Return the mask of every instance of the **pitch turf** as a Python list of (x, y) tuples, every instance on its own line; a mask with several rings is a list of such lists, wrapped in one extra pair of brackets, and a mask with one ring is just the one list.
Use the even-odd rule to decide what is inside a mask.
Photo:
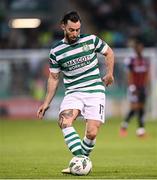
[[(136, 137), (135, 133), (136, 127), (136, 121), (132, 122), (129, 127), (129, 133), (128, 137), (124, 138), (119, 137), (118, 133), (119, 129), (120, 119), (113, 118), (107, 121), (105, 125), (101, 129), (97, 139), (97, 143), (95, 148), (91, 155), (91, 159), (93, 163), (93, 172), (87, 176), (83, 176), (79, 177), (70, 175), (63, 175), (59, 172), (67, 166), (69, 161), (72, 157), (70, 152), (64, 143), (61, 131), (58, 127), (56, 121), (18, 121), (0, 120), (0, 178), (14, 178), (21, 179), (25, 178), (30, 179), (30, 178), (41, 179), (101, 179), (147, 179), (145, 178), (153, 179), (157, 178), (157, 121), (147, 122), (148, 137), (142, 139)], [(84, 127), (84, 123), (80, 121), (75, 122), (75, 127), (83, 138)]]

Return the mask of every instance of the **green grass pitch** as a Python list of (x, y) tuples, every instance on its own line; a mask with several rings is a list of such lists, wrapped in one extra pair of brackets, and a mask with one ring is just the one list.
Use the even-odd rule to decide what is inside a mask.
[[(139, 138), (135, 136), (136, 126), (136, 121), (131, 122), (129, 129), (129, 135), (125, 138), (121, 138), (118, 133), (121, 120), (120, 118), (112, 118), (107, 120), (100, 130), (95, 148), (91, 155), (91, 159), (93, 163), (93, 171), (87, 176), (79, 176), (65, 175), (61, 174), (61, 170), (67, 166), (72, 156), (70, 152), (65, 145), (62, 134), (58, 126), (56, 121), (31, 121), (19, 120), (15, 121), (3, 120), (0, 121), (0, 178), (7, 179), (5, 178), (24, 179), (66, 179), (109, 179), (153, 179), (157, 178), (157, 121), (148, 121), (146, 128), (149, 135), (145, 138)], [(84, 131), (84, 121), (77, 120), (74, 125), (82, 139)]]

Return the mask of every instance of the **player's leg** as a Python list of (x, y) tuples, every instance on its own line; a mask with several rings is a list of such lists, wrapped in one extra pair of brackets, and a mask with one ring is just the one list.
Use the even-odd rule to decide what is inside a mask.
[(143, 105), (139, 107), (141, 108), (139, 108), (137, 113), (138, 117), (138, 128), (136, 132), (137, 135), (140, 136), (144, 136), (145, 134), (145, 126), (144, 117), (145, 115), (144, 106)]
[[(74, 156), (83, 154), (82, 153), (81, 149), (81, 140), (79, 136), (72, 125), (75, 120), (79, 114), (79, 110), (77, 109), (67, 109), (62, 111), (59, 116), (59, 125), (62, 130), (65, 142), (67, 145), (69, 149)], [(61, 172), (67, 174), (71, 174), (69, 166), (68, 168), (63, 169)]]
[[(78, 155), (82, 155), (82, 153), (81, 148), (82, 150), (81, 144), (81, 140), (78, 134), (72, 125), (75, 120), (77, 117), (81, 112), (83, 108), (83, 104), (79, 97), (77, 93), (73, 93), (75, 94), (70, 94), (64, 97), (60, 107), (59, 124), (60, 128), (61, 128), (63, 133), (64, 139), (69, 149), (74, 156)], [(69, 167), (67, 168), (62, 170), (62, 173), (70, 174), (70, 169)]]
[(124, 119), (124, 120), (121, 125), (122, 128), (127, 129), (128, 127), (128, 125), (133, 116), (135, 115), (136, 111), (136, 106), (135, 108), (136, 105), (131, 103), (130, 105), (130, 109), (127, 114), (125, 118)]
[(143, 136), (145, 133), (145, 127), (144, 129), (145, 124), (144, 120), (145, 112), (145, 105), (146, 97), (145, 88), (141, 88), (139, 91), (139, 98), (138, 109), (137, 113), (138, 119), (138, 128), (136, 132), (138, 136)]
[(127, 96), (128, 96), (128, 100), (130, 103), (130, 109), (126, 115), (123, 122), (122, 121), (121, 128), (123, 129), (127, 129), (129, 123), (133, 116), (135, 115), (137, 107), (138, 99), (138, 93), (137, 89), (135, 85), (131, 85), (128, 87), (128, 91)]
[(143, 109), (140, 109), (138, 113), (138, 121), (139, 125), (137, 131), (136, 132), (137, 136), (144, 136), (146, 132), (145, 130), (144, 123), (144, 113)]
[(133, 85), (130, 85), (128, 89), (128, 100), (130, 103), (130, 109), (126, 115), (122, 123), (121, 122), (120, 132), (120, 136), (124, 137), (127, 136), (128, 132), (127, 131), (128, 126), (131, 120), (136, 113), (137, 108), (138, 96), (136, 89), (137, 88)]
[(82, 153), (87, 156), (91, 153), (95, 145), (96, 141), (96, 137), (98, 133), (100, 127), (103, 122), (104, 124), (105, 118), (105, 95), (103, 94), (99, 95), (95, 95), (89, 94), (91, 95), (86, 95), (88, 96), (84, 98), (85, 107), (84, 109), (84, 113), (83, 115), (86, 120), (86, 124), (85, 135), (82, 141)]
[(92, 151), (95, 145), (96, 141), (96, 137), (98, 133), (100, 127), (102, 123), (101, 121), (95, 120), (87, 120), (86, 122), (86, 126), (85, 135), (82, 141), (82, 153), (87, 156), (89, 156), (89, 155)]
[(143, 105), (141, 108), (140, 107), (137, 113), (138, 113), (138, 124), (139, 128), (144, 128), (144, 117), (145, 113)]
[(127, 128), (128, 130), (128, 126), (131, 120), (136, 113), (136, 109), (137, 107), (136, 103), (131, 103), (130, 105), (130, 109), (125, 118), (124, 117), (124, 121), (121, 123), (120, 132), (120, 136), (124, 137), (128, 135)]
[(82, 102), (77, 96), (79, 95), (75, 93), (74, 94), (70, 94), (65, 96), (61, 104), (60, 109), (59, 121), (59, 125), (62, 130), (65, 141), (69, 149), (72, 153), (74, 155), (80, 155), (81, 153), (81, 141), (78, 134), (77, 133), (72, 125), (75, 120), (82, 110), (83, 106)]
[(81, 140), (79, 136), (76, 131), (72, 125), (73, 121), (76, 119), (79, 114), (79, 110), (77, 109), (67, 109), (69, 110), (65, 110), (60, 113), (59, 118), (59, 125), (62, 130), (64, 138), (65, 141), (69, 149), (72, 153), (72, 154), (76, 156), (76, 155), (80, 155), (82, 154), (81, 149)]

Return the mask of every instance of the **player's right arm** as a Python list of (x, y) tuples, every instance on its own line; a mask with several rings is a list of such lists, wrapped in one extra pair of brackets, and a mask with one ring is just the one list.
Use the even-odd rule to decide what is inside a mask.
[(47, 85), (47, 91), (46, 96), (44, 102), (39, 108), (37, 112), (37, 117), (41, 119), (42, 119), (47, 109), (48, 109), (51, 102), (56, 92), (58, 86), (59, 80), (59, 73), (55, 73), (51, 72), (50, 71)]

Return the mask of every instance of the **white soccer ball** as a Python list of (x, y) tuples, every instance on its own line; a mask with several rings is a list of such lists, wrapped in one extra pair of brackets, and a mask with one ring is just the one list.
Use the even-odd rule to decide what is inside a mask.
[(92, 169), (92, 163), (89, 157), (82, 155), (77, 155), (79, 156), (74, 156), (71, 160), (69, 164), (70, 172), (74, 175), (85, 175), (89, 174)]

